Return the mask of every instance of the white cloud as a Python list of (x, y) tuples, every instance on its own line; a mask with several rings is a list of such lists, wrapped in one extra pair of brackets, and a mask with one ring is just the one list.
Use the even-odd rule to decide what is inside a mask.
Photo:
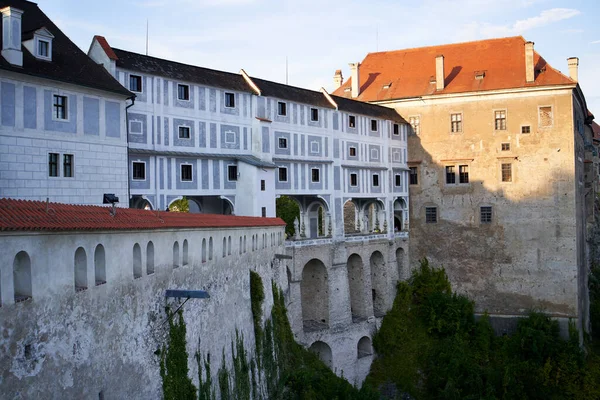
[(578, 33), (582, 33), (585, 31), (582, 29), (570, 28), (572, 29), (565, 29), (560, 31), (561, 33), (574, 34)]
[(556, 8), (542, 11), (540, 15), (523, 20), (520, 20), (515, 23), (511, 29), (513, 32), (518, 33), (543, 26), (579, 15), (581, 12), (575, 9)]
[(597, 40), (590, 42), (590, 44), (599, 44), (600, 42), (600, 40)]

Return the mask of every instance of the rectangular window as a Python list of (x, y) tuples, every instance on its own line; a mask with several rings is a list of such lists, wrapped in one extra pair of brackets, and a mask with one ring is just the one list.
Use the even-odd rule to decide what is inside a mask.
[(377, 120), (372, 119), (371, 122), (371, 131), (377, 131)]
[(539, 107), (539, 126), (542, 127), (551, 127), (553, 124), (553, 118), (552, 107), (550, 106), (545, 106), (543, 107)]
[(145, 163), (141, 162), (134, 162), (132, 163), (133, 175), (133, 180), (144, 180), (146, 179), (145, 174)]
[(228, 180), (231, 181), (237, 181), (238, 176), (238, 172), (237, 165), (228, 165)]
[(410, 116), (409, 118), (409, 122), (412, 128), (412, 132), (416, 135), (419, 135), (420, 133), (420, 117), (418, 116)]
[(49, 167), (49, 176), (52, 177), (57, 177), (58, 175), (58, 162), (59, 154), (55, 153), (49, 153), (48, 165)]
[(393, 124), (393, 134), (395, 135), (399, 135), (399, 125), (397, 124)]
[(451, 132), (454, 133), (462, 132), (462, 114), (458, 113), (454, 114), (451, 114)]
[(379, 176), (378, 174), (374, 174), (373, 176), (372, 174), (372, 183), (373, 187), (378, 187), (379, 185)]
[(495, 111), (495, 130), (506, 130), (506, 112), (505, 110), (501, 110), (499, 111)]
[(425, 210), (426, 223), (437, 223), (437, 207), (426, 207)]
[(522, 126), (521, 129), (521, 133), (524, 134), (529, 134), (531, 131), (530, 126)]
[(506, 163), (508, 164), (502, 164), (501, 167), (501, 174), (502, 182), (512, 182), (512, 164)]
[(502, 143), (501, 146), (501, 151), (509, 151), (510, 149), (510, 143)]
[(401, 176), (400, 174), (396, 174), (395, 177), (395, 186), (397, 187), (401, 187), (402, 185), (402, 181)]
[(262, 207), (261, 210), (261, 215), (263, 218), (266, 217), (266, 207)]
[(278, 140), (278, 147), (281, 149), (287, 149), (288, 145), (287, 144), (287, 138), (281, 137)]
[(62, 120), (66, 120), (67, 118), (67, 97), (65, 96), (58, 95), (54, 95), (54, 99), (53, 110), (54, 111), (53, 116), (56, 119)]
[(130, 75), (129, 82), (129, 89), (133, 92), (142, 92), (142, 77), (138, 75)]
[(492, 221), (492, 207), (490, 206), (484, 206), (480, 207), (480, 222), (483, 223), (491, 223)]
[(453, 166), (447, 166), (445, 167), (446, 173), (446, 184), (455, 184), (456, 182), (455, 167)]
[(44, 40), (38, 40), (38, 56), (46, 58), (49, 58), (49, 42)]
[(235, 97), (234, 93), (226, 92), (225, 95), (225, 107), (228, 108), (235, 108)]
[(353, 115), (349, 115), (348, 118), (348, 126), (351, 128), (355, 128), (356, 126), (356, 117)]
[(278, 102), (278, 115), (281, 116), (286, 116), (287, 114), (287, 104), (284, 102)]
[(313, 183), (317, 183), (320, 182), (320, 169), (316, 168), (312, 168), (311, 171), (311, 175), (312, 181)]
[(181, 100), (190, 100), (190, 89), (189, 85), (179, 84), (178, 85), (178, 99)]
[(459, 165), (459, 183), (464, 184), (469, 183), (469, 173), (468, 166), (466, 165)]
[(319, 121), (319, 110), (315, 108), (311, 108), (311, 121), (315, 122), (318, 121)]
[(349, 147), (349, 156), (352, 157), (356, 157), (357, 151), (356, 147)]
[(279, 177), (279, 181), (282, 182), (287, 182), (288, 178), (287, 177), (287, 168), (285, 167), (279, 167), (278, 169)]
[(409, 181), (410, 185), (417, 185), (418, 183), (418, 176), (417, 167), (409, 167)]
[(63, 176), (66, 177), (72, 177), (74, 176), (73, 171), (73, 164), (74, 156), (71, 154), (64, 154), (63, 159)]
[(192, 171), (192, 165), (188, 164), (182, 164), (181, 167), (181, 181), (191, 181), (193, 180)]
[(358, 177), (356, 173), (351, 173), (350, 176), (350, 186), (352, 186), (354, 187), (358, 185)]
[(261, 184), (260, 189), (261, 191), (265, 191), (266, 189), (266, 184), (265, 180), (261, 180)]
[(190, 127), (184, 126), (179, 126), (178, 131), (179, 129), (179, 138), (182, 139), (190, 139)]

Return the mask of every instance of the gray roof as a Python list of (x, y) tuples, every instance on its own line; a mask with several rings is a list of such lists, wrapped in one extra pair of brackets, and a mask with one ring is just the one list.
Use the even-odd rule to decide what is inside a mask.
[(215, 158), (237, 160), (257, 167), (266, 168), (274, 168), (277, 166), (271, 162), (263, 160), (249, 154), (236, 154), (214, 153), (192, 152), (164, 150), (129, 148), (129, 154), (146, 155), (160, 155), (178, 157), (185, 157), (213, 159)]

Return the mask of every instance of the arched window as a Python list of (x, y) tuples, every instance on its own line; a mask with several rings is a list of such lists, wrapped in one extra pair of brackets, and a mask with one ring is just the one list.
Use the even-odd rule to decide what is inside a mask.
[(141, 278), (142, 276), (142, 261), (141, 248), (139, 244), (135, 242), (133, 249), (133, 271), (134, 279)]
[(15, 257), (13, 264), (14, 299), (15, 303), (27, 300), (32, 298), (32, 287), (31, 264), (30, 256), (24, 251), (20, 251)]
[(173, 246), (173, 268), (178, 268), (179, 266), (180, 259), (179, 250), (179, 246), (178, 241), (175, 241), (174, 245)]
[(255, 249), (255, 235), (252, 235), (252, 251), (256, 250)]
[(182, 262), (184, 266), (188, 265), (188, 242), (186, 238), (183, 243), (183, 258)]
[(231, 255), (232, 251), (232, 240), (230, 235), (228, 238), (228, 247), (227, 254), (230, 255)]
[(211, 236), (209, 239), (209, 252), (208, 256), (209, 260), (212, 260), (213, 258), (213, 239)]
[(86, 253), (83, 247), (79, 247), (75, 252), (74, 261), (74, 283), (76, 292), (82, 291), (87, 289), (87, 258)]
[(321, 341), (317, 341), (310, 346), (309, 351), (315, 353), (318, 357), (327, 367), (332, 368), (332, 352), (330, 346), (325, 343)]
[(242, 236), (240, 236), (239, 243), (239, 254), (242, 254), (243, 250), (243, 240)]
[(152, 241), (149, 241), (147, 245), (146, 254), (146, 261), (147, 275), (153, 274), (155, 269), (154, 258), (154, 246)]
[(206, 244), (206, 240), (204, 237), (202, 240), (202, 261), (204, 264), (207, 260), (207, 253)]
[(246, 235), (244, 235), (243, 247), (243, 251), (245, 254), (247, 250), (245, 249), (247, 249), (246, 244)]
[(102, 244), (97, 244), (94, 255), (95, 284), (97, 286), (102, 285), (106, 283), (106, 275), (105, 254), (105, 250)]
[(361, 358), (369, 356), (373, 354), (373, 352), (371, 344), (371, 340), (368, 336), (363, 336), (359, 341), (357, 345), (357, 358)]
[(224, 259), (227, 255), (227, 238), (225, 237), (223, 239), (222, 252), (222, 256)]

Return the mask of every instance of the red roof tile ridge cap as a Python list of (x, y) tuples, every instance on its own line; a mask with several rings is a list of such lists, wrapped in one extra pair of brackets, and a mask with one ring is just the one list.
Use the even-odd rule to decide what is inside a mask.
[(569, 80), (569, 81), (574, 84), (578, 83), (571, 78), (552, 66), (551, 64), (547, 62), (547, 60), (536, 51), (534, 51), (534, 54), (538, 56), (545, 64), (545, 66), (546, 70), (550, 69), (561, 76)]
[(101, 35), (94, 35), (93, 41), (94, 40), (96, 40), (100, 45), (111, 60), (118, 60), (118, 58), (109, 44), (105, 37)]

